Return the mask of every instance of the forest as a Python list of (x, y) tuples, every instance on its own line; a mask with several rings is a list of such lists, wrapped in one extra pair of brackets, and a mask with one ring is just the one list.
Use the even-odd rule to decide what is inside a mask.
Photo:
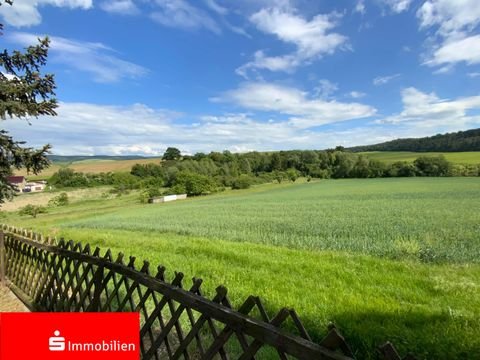
[(252, 152), (240, 154), (227, 151), (222, 152), (198, 153), (192, 156), (182, 155), (177, 148), (168, 148), (160, 163), (135, 164), (129, 173), (112, 173), (86, 174), (63, 167), (50, 178), (49, 184), (58, 187), (88, 187), (102, 185), (114, 185), (113, 192), (121, 193), (133, 189), (145, 189), (147, 197), (171, 193), (186, 193), (191, 196), (208, 194), (220, 191), (226, 188), (245, 189), (253, 185), (270, 182), (295, 182), (300, 176), (309, 180), (314, 179), (377, 178), (385, 177), (446, 176), (479, 176), (480, 169), (478, 165), (467, 165), (453, 164), (446, 160), (444, 156), (420, 156), (413, 162), (400, 161), (389, 164), (376, 160), (369, 159), (367, 156), (347, 151), (341, 148), (323, 151), (309, 150), (304, 151)]
[(480, 129), (471, 129), (473, 130), (462, 131), (444, 134), (438, 134), (430, 137), (397, 139), (395, 140), (373, 145), (359, 146), (348, 148), (353, 152), (376, 151), (402, 151), (425, 152), (450, 152), (473, 151), (480, 151)]

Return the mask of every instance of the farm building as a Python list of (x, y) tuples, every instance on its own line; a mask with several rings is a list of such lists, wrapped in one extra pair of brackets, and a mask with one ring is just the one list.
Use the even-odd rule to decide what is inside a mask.
[(44, 190), (46, 186), (46, 182), (44, 181), (41, 181), (37, 182), (30, 182), (26, 183), (22, 191), (25, 192), (39, 192)]
[(179, 200), (185, 199), (187, 198), (187, 194), (180, 194), (178, 195), (170, 195), (159, 197), (154, 197), (149, 199), (149, 203), (161, 203)]
[(8, 175), (7, 180), (8, 183), (16, 188), (18, 192), (20, 192), (25, 188), (26, 184), (26, 178), (23, 176), (9, 176)]

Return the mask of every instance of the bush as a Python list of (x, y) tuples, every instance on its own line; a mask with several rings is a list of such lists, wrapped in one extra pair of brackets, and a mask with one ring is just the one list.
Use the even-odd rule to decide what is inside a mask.
[(47, 209), (45, 207), (41, 206), (34, 205), (28, 204), (20, 209), (19, 211), (19, 215), (29, 215), (33, 217), (34, 218), (36, 218), (38, 214), (45, 213), (47, 212)]
[(403, 161), (399, 161), (392, 164), (388, 172), (388, 175), (392, 177), (413, 177), (417, 174), (417, 170), (414, 164)]
[(57, 196), (53, 197), (48, 203), (49, 206), (65, 206), (69, 204), (69, 201), (68, 194), (64, 192), (63, 192)]
[(414, 164), (417, 169), (419, 175), (424, 176), (449, 176), (451, 164), (447, 161), (443, 155), (438, 156), (432, 157), (426, 156), (422, 156), (418, 158), (414, 161)]
[(148, 188), (141, 192), (139, 198), (140, 202), (144, 203), (148, 203), (148, 200), (153, 197), (161, 196), (162, 194), (160, 188), (154, 187), (150, 187), (152, 188)]
[(240, 175), (238, 178), (234, 179), (231, 185), (232, 189), (246, 189), (250, 188), (254, 181), (253, 180), (250, 176), (246, 175)]
[(177, 193), (186, 193), (191, 196), (205, 195), (217, 191), (217, 186), (213, 179), (207, 176), (201, 175), (194, 173), (186, 171), (180, 171), (176, 176), (175, 183), (171, 190), (172, 192)]

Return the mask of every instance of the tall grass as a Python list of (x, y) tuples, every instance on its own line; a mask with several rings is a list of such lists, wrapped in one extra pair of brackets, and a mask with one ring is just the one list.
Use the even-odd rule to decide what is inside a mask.
[(110, 214), (67, 223), (67, 227), (102, 229), (117, 229), (186, 235), (235, 241), (245, 241), (299, 249), (322, 250), (337, 250), (397, 258), (414, 258), (427, 262), (480, 262), (480, 178), (453, 178), (413, 179), (331, 180), (281, 188), (265, 192), (247, 193), (237, 196), (219, 196), (161, 205), (150, 205), (133, 209), (128, 208)]
[(376, 359), (374, 347), (387, 340), (393, 341), (402, 353), (412, 351), (420, 359), (480, 359), (480, 212), (480, 178), (411, 179), (333, 180), (294, 185), (269, 185), (247, 190), (159, 205), (135, 205), (135, 195), (115, 199), (78, 202), (35, 219), (23, 218), (10, 214), (5, 222), (62, 236), (150, 261), (152, 265), (163, 264), (170, 270), (184, 271), (186, 279), (196, 276), (204, 279), (203, 288), (208, 296), (213, 296), (216, 285), (223, 284), (229, 288), (230, 299), (237, 307), (250, 294), (260, 295), (271, 314), (286, 306), (295, 308), (315, 340), (325, 335), (326, 324), (331, 321), (336, 323), (357, 352), (358, 359)]

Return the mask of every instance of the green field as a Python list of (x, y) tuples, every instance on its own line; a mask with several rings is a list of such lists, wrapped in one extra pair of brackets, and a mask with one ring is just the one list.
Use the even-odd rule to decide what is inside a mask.
[(228, 286), (232, 302), (238, 306), (251, 293), (263, 298), (271, 313), (285, 306), (295, 307), (315, 340), (325, 335), (329, 320), (336, 323), (357, 353), (358, 359), (375, 358), (374, 346), (389, 339), (404, 353), (409, 349), (420, 358), (450, 359), (461, 358), (480, 358), (480, 220), (478, 208), (480, 201), (480, 178), (419, 178), (393, 179), (329, 180), (299, 184), (263, 185), (247, 191), (235, 191), (173, 203), (150, 205), (135, 204), (136, 194), (116, 199), (80, 201), (35, 219), (21, 218), (14, 214), (7, 215), (5, 222), (63, 236), (150, 260), (152, 264), (164, 264), (169, 269), (183, 271), (187, 277), (202, 276), (207, 294), (212, 295), (218, 283)]
[(385, 151), (383, 152), (375, 151), (373, 152), (361, 152), (360, 154), (365, 155), (370, 158), (388, 163), (391, 163), (399, 161), (403, 161), (412, 162), (416, 159), (421, 156), (433, 156), (444, 155), (447, 160), (455, 164), (480, 164), (480, 152), (403, 152)]

